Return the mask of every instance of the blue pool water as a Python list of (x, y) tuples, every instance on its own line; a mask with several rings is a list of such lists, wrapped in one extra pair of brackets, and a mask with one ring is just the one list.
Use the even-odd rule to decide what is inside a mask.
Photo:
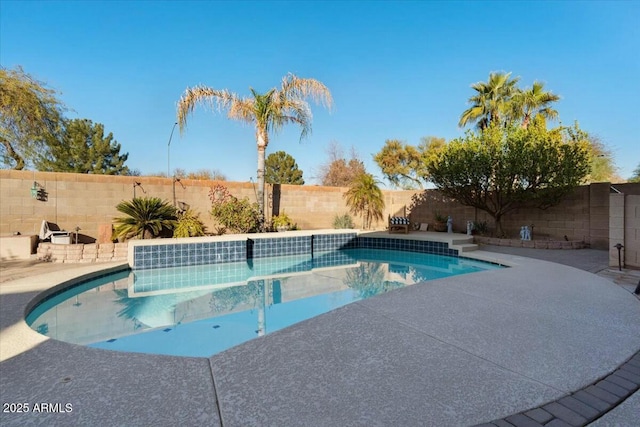
[(54, 339), (109, 350), (189, 356), (210, 356), (257, 337), (283, 328), (353, 302), (416, 283), (440, 278), (498, 268), (499, 266), (466, 259), (437, 255), (376, 249), (351, 249), (317, 254), (263, 258), (235, 263), (126, 271), (95, 279), (69, 289), (43, 302), (27, 315), (27, 323), (35, 330)]

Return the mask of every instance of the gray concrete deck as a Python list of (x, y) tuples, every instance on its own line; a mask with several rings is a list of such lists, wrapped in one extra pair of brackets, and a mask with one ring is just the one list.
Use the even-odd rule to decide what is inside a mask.
[[(352, 304), (234, 348), (210, 358), (186, 358), (123, 353), (87, 348), (48, 339), (32, 331), (24, 322), (25, 308), (41, 291), (108, 266), (96, 265), (73, 268), (51, 266), (45, 274), (0, 281), (0, 402), (29, 404), (30, 413), (0, 413), (0, 426), (42, 425), (124, 425), (325, 426), (348, 425), (379, 426), (467, 426), (497, 420), (561, 397), (603, 377), (640, 350), (640, 303), (628, 289), (584, 270), (605, 271), (607, 252), (561, 251), (536, 251), (557, 261), (565, 258), (584, 269), (523, 257), (517, 248), (504, 248), (506, 254), (484, 248), (464, 255), (499, 262), (512, 268), (448, 278), (408, 287)], [(638, 392), (593, 425), (636, 425), (638, 410)], [(71, 404), (71, 412), (34, 412), (35, 403)]]

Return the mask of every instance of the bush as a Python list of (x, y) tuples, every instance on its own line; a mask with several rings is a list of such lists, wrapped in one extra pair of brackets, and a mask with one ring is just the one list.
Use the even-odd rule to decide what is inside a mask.
[(292, 219), (284, 212), (280, 214), (272, 217), (272, 228), (276, 230), (281, 229), (285, 229), (289, 230), (292, 229), (297, 228)]
[(355, 228), (355, 225), (353, 221), (351, 216), (346, 213), (342, 215), (338, 215), (334, 218), (333, 225), (334, 229), (351, 229)]
[(217, 185), (210, 190), (209, 195), (212, 205), (211, 213), (221, 226), (228, 230), (237, 233), (248, 233), (257, 232), (260, 228), (262, 222), (258, 204), (249, 202), (247, 198), (241, 200), (231, 195), (226, 187), (222, 185)]
[(122, 241), (134, 238), (147, 239), (156, 237), (167, 234), (170, 236), (172, 231), (175, 227), (177, 218), (175, 208), (166, 202), (156, 197), (147, 197), (143, 198), (134, 198), (130, 201), (123, 201), (116, 206), (117, 210), (127, 216), (114, 218), (115, 226), (112, 238), (117, 239)]
[(199, 218), (199, 215), (191, 209), (187, 209), (187, 210), (178, 214), (177, 224), (176, 225), (173, 236), (175, 238), (205, 236), (205, 227), (203, 223)]
[(487, 235), (489, 230), (488, 225), (486, 221), (474, 221), (473, 224), (473, 230), (478, 234), (482, 236)]

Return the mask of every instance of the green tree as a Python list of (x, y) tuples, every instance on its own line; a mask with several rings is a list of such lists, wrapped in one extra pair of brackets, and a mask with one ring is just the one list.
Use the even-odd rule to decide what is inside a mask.
[(64, 128), (60, 138), (49, 138), (47, 150), (35, 162), (36, 169), (44, 171), (100, 174), (111, 175), (129, 175), (129, 168), (124, 164), (128, 157), (128, 153), (120, 154), (120, 144), (115, 141), (112, 134), (104, 135), (104, 126), (87, 119), (72, 119), (64, 122)]
[(632, 176), (628, 179), (628, 182), (632, 182), (637, 183), (635, 182), (640, 182), (640, 164), (638, 164), (638, 165), (634, 171)]
[(430, 136), (421, 138), (421, 142), (419, 146), (415, 147), (397, 140), (389, 140), (385, 141), (385, 146), (374, 156), (374, 160), (381, 169), (382, 172), (392, 185), (405, 189), (422, 189), (423, 185), (422, 181), (428, 181), (428, 173), (426, 167), (429, 159), (437, 154), (444, 146), (446, 142), (444, 138), (439, 138)]
[[(188, 172), (180, 168), (175, 168), (173, 175), (176, 178), (184, 179), (205, 180), (222, 181), (226, 181), (227, 177), (220, 171), (216, 169), (201, 169), (194, 171), (190, 171)], [(160, 176), (166, 177), (166, 172), (161, 172)]]
[(421, 177), (425, 174), (419, 175), (418, 170), (423, 163), (419, 151), (413, 146), (398, 140), (385, 140), (385, 146), (373, 158), (381, 169), (383, 174), (389, 181), (393, 185), (405, 189), (423, 188)]
[(444, 195), (455, 199), (465, 205), (484, 210), (494, 218), (498, 236), (504, 236), (501, 221), (504, 215), (516, 209), (534, 207), (543, 209), (557, 204), (583, 180), (589, 171), (588, 143), (585, 134), (577, 126), (547, 130), (542, 122), (536, 121), (526, 129), (515, 125), (505, 127), (494, 125), (478, 133), (467, 132), (464, 137), (451, 141), (435, 160), (429, 163), (428, 168), (431, 180)]
[(363, 229), (369, 229), (373, 220), (382, 220), (385, 205), (384, 197), (379, 187), (379, 183), (370, 173), (362, 173), (352, 181), (349, 190), (343, 195), (350, 210), (355, 215), (360, 215), (362, 218)]
[(332, 97), (327, 87), (317, 80), (308, 78), (300, 78), (292, 74), (288, 74), (284, 77), (280, 88), (273, 88), (262, 94), (250, 88), (251, 96), (243, 98), (226, 90), (220, 90), (199, 86), (187, 89), (178, 103), (177, 112), (177, 119), (182, 134), (186, 126), (187, 117), (194, 109), (197, 104), (202, 103), (228, 111), (227, 117), (255, 125), (258, 155), (257, 179), (258, 185), (258, 201), (260, 214), (264, 215), (264, 195), (265, 151), (269, 142), (269, 133), (278, 131), (286, 124), (297, 124), (302, 128), (300, 139), (306, 137), (311, 131), (312, 114), (306, 99), (310, 98), (330, 108), (332, 103)]
[(118, 204), (116, 209), (127, 216), (115, 218), (114, 238), (127, 240), (133, 238), (147, 239), (157, 237), (164, 232), (170, 232), (175, 228), (177, 219), (177, 213), (175, 208), (171, 205), (163, 201), (160, 198), (150, 197), (141, 198), (137, 197), (129, 201), (124, 201)]
[(531, 88), (523, 90), (516, 90), (512, 97), (512, 118), (521, 120), (522, 127), (526, 128), (530, 124), (532, 120), (538, 116), (546, 120), (554, 120), (558, 118), (558, 112), (550, 106), (551, 104), (560, 100), (559, 96), (544, 90), (544, 83), (536, 81)]
[(320, 166), (319, 179), (322, 186), (348, 187), (355, 178), (366, 172), (364, 164), (353, 147), (351, 151), (351, 158), (347, 160), (342, 149), (336, 141), (330, 143), (327, 151), (329, 158), (327, 162)]
[(587, 139), (589, 143), (590, 168), (590, 172), (585, 179), (585, 183), (598, 182), (615, 182), (623, 180), (618, 176), (613, 153), (597, 136), (592, 135), (588, 135)]
[(486, 128), (491, 124), (497, 124), (502, 123), (510, 116), (512, 107), (510, 103), (512, 97), (517, 91), (518, 77), (511, 79), (511, 73), (495, 72), (497, 73), (490, 73), (488, 81), (475, 83), (471, 86), (476, 92), (473, 96), (469, 98), (470, 107), (462, 113), (459, 123), (459, 127), (463, 127), (470, 123), (476, 123), (477, 128), (481, 130)]
[(64, 105), (57, 99), (55, 90), (46, 88), (45, 84), (36, 80), (17, 66), (13, 71), (0, 67), (0, 157), (4, 166), (18, 170), (22, 169), (46, 148), (46, 140), (58, 134), (60, 127)]
[(283, 151), (278, 151), (271, 154), (266, 158), (265, 167), (266, 165), (265, 178), (267, 183), (274, 184), (304, 185), (303, 171), (299, 169), (295, 159), (287, 153)]

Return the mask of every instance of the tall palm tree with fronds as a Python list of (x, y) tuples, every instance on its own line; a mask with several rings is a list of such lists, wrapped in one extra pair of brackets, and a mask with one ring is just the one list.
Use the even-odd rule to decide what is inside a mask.
[(381, 220), (383, 217), (383, 211), (385, 206), (384, 197), (379, 187), (379, 182), (370, 173), (362, 173), (353, 180), (348, 191), (343, 195), (350, 210), (355, 215), (361, 215), (362, 219), (363, 229), (369, 229), (373, 220)]
[(537, 115), (547, 120), (555, 120), (558, 116), (558, 111), (551, 107), (551, 104), (560, 100), (560, 96), (544, 90), (544, 83), (536, 81), (531, 88), (517, 91), (512, 98), (512, 113), (515, 119), (522, 119), (522, 127), (527, 128), (530, 123)]
[(177, 213), (174, 207), (158, 198), (152, 197), (134, 198), (130, 201), (123, 201), (116, 206), (116, 210), (128, 216), (113, 219), (116, 224), (114, 231), (114, 238), (130, 239), (136, 237), (141, 239), (145, 239), (157, 237), (164, 231), (169, 231), (174, 229), (177, 223)]
[(510, 100), (517, 90), (516, 86), (520, 77), (510, 78), (511, 73), (495, 72), (497, 73), (490, 73), (488, 82), (480, 82), (476, 83), (471, 86), (477, 93), (469, 99), (470, 107), (462, 113), (459, 123), (459, 127), (463, 127), (469, 123), (475, 123), (480, 130), (487, 128), (490, 124), (500, 124), (502, 120), (506, 120), (511, 112), (510, 109)]
[(306, 99), (311, 98), (314, 102), (319, 103), (330, 109), (333, 101), (330, 93), (327, 87), (319, 81), (309, 78), (300, 78), (290, 73), (284, 77), (280, 88), (273, 88), (265, 93), (260, 93), (250, 87), (251, 96), (242, 98), (237, 95), (226, 90), (218, 90), (203, 86), (198, 86), (186, 89), (177, 106), (177, 116), (181, 134), (185, 129), (188, 115), (193, 112), (196, 105), (201, 103), (220, 110), (226, 110), (228, 118), (254, 124), (255, 128), (258, 154), (258, 165), (257, 174), (258, 192), (257, 197), (261, 214), (264, 214), (264, 194), (265, 150), (268, 145), (270, 132), (278, 132), (284, 125), (292, 123), (297, 124), (301, 127), (300, 139), (306, 137), (311, 131), (312, 112)]

